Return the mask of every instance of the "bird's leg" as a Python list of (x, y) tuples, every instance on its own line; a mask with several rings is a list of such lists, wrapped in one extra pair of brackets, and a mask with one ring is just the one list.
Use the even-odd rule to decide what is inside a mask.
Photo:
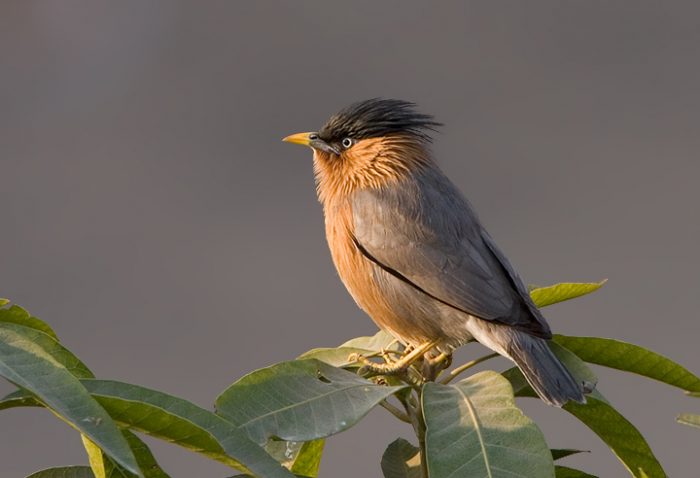
[(448, 369), (452, 362), (452, 354), (443, 352), (442, 352), (435, 356), (430, 356), (430, 354), (425, 354), (422, 370), (423, 377), (427, 381), (435, 381), (435, 380), (443, 370)]
[(436, 341), (431, 341), (416, 347), (398, 360), (382, 364), (373, 362), (367, 358), (360, 355), (356, 357), (358, 361), (364, 364), (363, 370), (376, 374), (387, 375), (396, 375), (401, 374), (407, 370), (409, 366), (421, 358), (427, 352), (434, 347), (437, 343)]

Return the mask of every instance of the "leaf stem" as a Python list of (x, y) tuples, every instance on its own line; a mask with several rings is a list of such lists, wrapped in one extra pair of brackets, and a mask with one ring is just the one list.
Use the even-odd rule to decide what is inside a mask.
[(485, 361), (499, 356), (499, 354), (494, 352), (485, 356), (483, 356), (468, 362), (452, 370), (440, 383), (444, 384), (448, 384), (455, 378), (460, 374), (466, 370), (480, 363)]
[(412, 423), (411, 419), (408, 414), (402, 411), (397, 407), (385, 400), (382, 401), (378, 404), (384, 408), (397, 418), (402, 421), (410, 424)]

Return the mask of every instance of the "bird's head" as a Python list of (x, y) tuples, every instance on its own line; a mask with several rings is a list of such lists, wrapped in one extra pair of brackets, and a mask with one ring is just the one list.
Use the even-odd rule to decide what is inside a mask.
[(319, 195), (323, 203), (329, 197), (353, 193), (357, 188), (378, 187), (421, 168), (430, 162), (427, 145), (430, 141), (429, 133), (440, 125), (430, 116), (417, 112), (413, 103), (392, 99), (372, 99), (353, 104), (332, 116), (318, 132), (300, 133), (285, 137), (283, 141), (312, 147), (314, 154), (314, 165)]

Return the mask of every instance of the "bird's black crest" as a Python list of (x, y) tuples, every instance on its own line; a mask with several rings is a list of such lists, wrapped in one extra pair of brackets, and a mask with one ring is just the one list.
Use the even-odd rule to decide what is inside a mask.
[(432, 116), (417, 112), (414, 103), (393, 99), (385, 99), (376, 98), (352, 104), (331, 117), (319, 133), (320, 138), (329, 143), (339, 141), (346, 137), (349, 137), (356, 140), (402, 133), (411, 135), (423, 141), (430, 141), (429, 131), (435, 131), (441, 124), (435, 121)]

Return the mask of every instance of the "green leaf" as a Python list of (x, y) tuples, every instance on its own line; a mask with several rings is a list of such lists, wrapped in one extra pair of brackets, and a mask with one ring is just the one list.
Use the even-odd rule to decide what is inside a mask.
[(602, 287), (607, 281), (607, 279), (596, 283), (560, 283), (545, 287), (537, 287), (529, 291), (530, 295), (536, 306), (540, 308), (592, 293)]
[(361, 349), (377, 352), (383, 349), (396, 349), (400, 347), (395, 338), (387, 332), (380, 330), (375, 335), (358, 337), (350, 340), (340, 345), (340, 347), (345, 347)]
[(352, 366), (359, 368), (362, 364), (358, 362), (352, 362), (348, 360), (351, 354), (367, 355), (375, 353), (375, 352), (371, 350), (351, 347), (340, 347), (336, 348), (318, 348), (310, 350), (298, 357), (299, 360), (310, 359), (315, 359), (325, 363), (336, 367), (345, 368)]
[(36, 472), (28, 476), (27, 478), (95, 478), (95, 477), (89, 466), (70, 466), (68, 467), (60, 467), (47, 469)]
[(23, 308), (17, 305), (13, 305), (8, 308), (4, 307), (9, 301), (5, 299), (0, 299), (0, 322), (13, 323), (38, 330), (48, 335), (58, 342), (58, 337), (52, 328), (46, 323), (37, 318), (32, 316)]
[(4, 322), (0, 322), (0, 328), (13, 331), (24, 336), (27, 339), (40, 347), (49, 354), (61, 365), (77, 378), (93, 378), (94, 376), (84, 363), (77, 358), (74, 354), (64, 347), (54, 338), (39, 330), (14, 323)]
[(309, 441), (304, 443), (296, 457), (292, 466), (291, 470), (295, 475), (310, 478), (317, 478), (318, 476), (321, 460), (325, 443), (325, 439), (319, 439), (317, 440)]
[(685, 413), (679, 415), (676, 420), (680, 423), (687, 425), (696, 427), (700, 428), (700, 415), (694, 414)]
[(84, 435), (80, 435), (85, 449), (89, 459), (90, 467), (91, 468), (95, 478), (132, 478), (134, 475), (122, 469), (107, 457), (97, 445)]
[(125, 439), (109, 415), (89, 394), (78, 379), (38, 344), (31, 341), (24, 333), (18, 332), (13, 324), (0, 324), (0, 375), (17, 385), (33, 393), (48, 407), (69, 424), (90, 438), (121, 465), (133, 473), (139, 473), (135, 459)]
[(661, 355), (640, 346), (612, 339), (593, 337), (577, 337), (556, 335), (553, 340), (574, 353), (584, 361), (645, 376), (691, 392), (700, 392), (700, 379), (681, 365)]
[(292, 441), (307, 441), (326, 437), (351, 427), (384, 399), (406, 386), (393, 387), (378, 385), (354, 374), (313, 359), (283, 362), (248, 374), (232, 385), (217, 398), (216, 407), (218, 413), (246, 431), (253, 441), (263, 445), (271, 437)]
[(27, 391), (23, 390), (17, 390), (0, 399), (0, 410), (18, 407), (43, 407), (43, 405), (38, 401), (34, 395)]
[(285, 467), (297, 475), (307, 478), (315, 478), (317, 477), (323, 450), (325, 443), (324, 439), (315, 440), (306, 442), (287, 441), (275, 439), (270, 439), (264, 448), (271, 456)]
[(554, 477), (554, 467), (551, 453), (541, 432), (535, 424), (516, 407), (512, 389), (508, 381), (499, 374), (491, 371), (483, 371), (452, 385), (428, 383), (424, 386), (422, 397), (423, 412), (426, 425), (426, 446), (429, 475), (444, 478), (453, 478), (469, 476), (480, 476), (492, 478), (535, 477), (541, 478)]
[(399, 438), (388, 446), (383, 455), (381, 461), (381, 467), (384, 478), (423, 478), (422, 473), (420, 459), (420, 450), (404, 439)]
[[(643, 469), (652, 478), (661, 478), (666, 476), (661, 466), (644, 438), (635, 427), (613, 408), (599, 392), (595, 391), (586, 397), (588, 403), (584, 405), (570, 402), (562, 408), (572, 414), (599, 436), (609, 447), (633, 476), (640, 478), (639, 469)], [(578, 380), (592, 381), (592, 373), (583, 361), (574, 354), (563, 348), (552, 343), (551, 348)], [(523, 397), (538, 397), (525, 380), (520, 371), (515, 367), (502, 373), (512, 384), (516, 396)]]
[(584, 405), (573, 403), (566, 404), (563, 408), (581, 421), (600, 437), (611, 449), (625, 466), (632, 476), (641, 478), (640, 469), (645, 471), (652, 478), (665, 478), (666, 474), (642, 435), (630, 422), (609, 404), (592, 396), (587, 397), (588, 404)]
[(113, 381), (86, 379), (81, 382), (105, 408), (115, 420), (123, 425), (203, 454), (242, 471), (266, 478), (287, 478), (293, 476), (261, 448), (249, 440), (245, 434), (231, 423), (211, 412), (182, 399), (164, 393), (130, 384)]
[(556, 478), (597, 478), (596, 476), (589, 474), (579, 470), (563, 466), (557, 465), (555, 468), (555, 474)]
[[(93, 473), (96, 478), (132, 478), (136, 476), (122, 468), (106, 455), (102, 451), (99, 447), (83, 435), (81, 437), (88, 456)], [(126, 429), (121, 430), (134, 453), (138, 464), (145, 478), (171, 478), (162, 469), (158, 464), (148, 446), (139, 438), (133, 433)]]
[(551, 449), (552, 456), (555, 461), (575, 454), (584, 453), (590, 453), (589, 451), (573, 449)]

